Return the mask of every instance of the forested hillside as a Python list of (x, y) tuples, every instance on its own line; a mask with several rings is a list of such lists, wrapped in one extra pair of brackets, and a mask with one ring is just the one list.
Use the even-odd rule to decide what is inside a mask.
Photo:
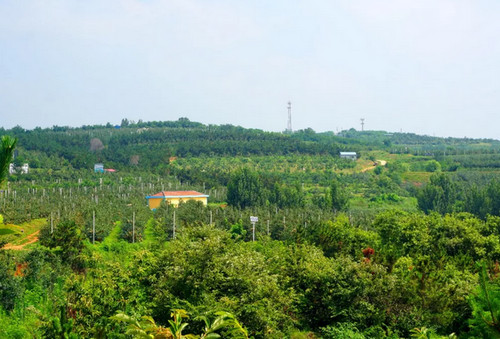
[[(350, 131), (319, 133), (309, 129), (286, 134), (225, 125), (204, 125), (184, 118), (171, 122), (132, 122), (125, 119), (118, 125), (24, 129), (0, 130), (0, 134), (18, 138), (12, 161), (17, 171), (7, 176), (0, 193), (0, 337), (13, 338), (146, 338), (218, 338), (450, 338), (492, 338), (500, 336), (500, 141), (494, 140), (443, 138), (379, 131)], [(165, 204), (152, 212), (145, 198), (160, 191), (194, 190), (209, 195), (207, 206), (189, 200), (178, 207)], [(340, 159), (339, 151), (357, 152), (358, 160)], [(94, 164), (99, 162), (116, 172), (94, 173)], [(0, 149), (7, 164), (11, 162), (7, 142)], [(25, 162), (31, 167), (27, 174), (19, 169)], [(254, 229), (249, 216), (259, 217)]]

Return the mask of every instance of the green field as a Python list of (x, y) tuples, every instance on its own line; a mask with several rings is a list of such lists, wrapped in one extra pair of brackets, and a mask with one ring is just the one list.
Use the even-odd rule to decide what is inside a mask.
[(10, 224), (0, 225), (0, 241), (8, 243), (8, 244), (17, 246), (25, 244), (34, 233), (38, 231), (47, 224), (47, 219), (35, 219), (18, 225)]

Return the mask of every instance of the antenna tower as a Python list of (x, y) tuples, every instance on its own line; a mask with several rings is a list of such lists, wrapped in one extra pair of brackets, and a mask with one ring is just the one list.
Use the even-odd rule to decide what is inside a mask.
[(291, 103), (289, 100), (288, 104), (287, 109), (288, 107), (288, 116), (287, 131), (288, 133), (292, 133), (292, 127), (291, 110)]
[(364, 123), (365, 119), (363, 118), (359, 119), (361, 120), (361, 131), (364, 131)]

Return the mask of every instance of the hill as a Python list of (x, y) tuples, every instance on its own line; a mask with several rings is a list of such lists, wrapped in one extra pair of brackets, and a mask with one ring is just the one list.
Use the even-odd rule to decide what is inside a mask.
[[(19, 138), (15, 164), (30, 163), (30, 172), (10, 174), (8, 184), (0, 194), (0, 243), (12, 243), (0, 249), (0, 337), (169, 337), (195, 333), (202, 337), (276, 338), (406, 338), (412, 336), (477, 338), (498, 336), (498, 311), (490, 306), (499, 304), (500, 218), (500, 142), (493, 140), (439, 138), (381, 131), (317, 133), (309, 129), (288, 134), (269, 132), (227, 125), (213, 127), (183, 119), (173, 122), (123, 122), (119, 128), (109, 125), (25, 130), (19, 127), (4, 132)], [(166, 190), (195, 190), (209, 195), (208, 207), (190, 200), (174, 207), (165, 203), (151, 211), (144, 197)], [(95, 173), (92, 165), (100, 161), (117, 172)], [(338, 157), (341, 150), (358, 152), (356, 161)], [(259, 218), (252, 224), (250, 216)]]

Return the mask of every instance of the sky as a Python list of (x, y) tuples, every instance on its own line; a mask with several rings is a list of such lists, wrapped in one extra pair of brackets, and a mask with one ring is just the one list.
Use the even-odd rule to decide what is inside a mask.
[(361, 128), (360, 119), (365, 118), (365, 130), (401, 131), (427, 135), (500, 139), (500, 39), (500, 2), (496, 0), (280, 0), (267, 1), (188, 0), (0, 0), (0, 127), (11, 128), (17, 125), (29, 129), (37, 127), (119, 124), (122, 119), (152, 121), (176, 120), (181, 117), (207, 124), (230, 124), (270, 131), (284, 131), (287, 125), (287, 102), (292, 102), (292, 125), (294, 130), (311, 128), (318, 132)]

